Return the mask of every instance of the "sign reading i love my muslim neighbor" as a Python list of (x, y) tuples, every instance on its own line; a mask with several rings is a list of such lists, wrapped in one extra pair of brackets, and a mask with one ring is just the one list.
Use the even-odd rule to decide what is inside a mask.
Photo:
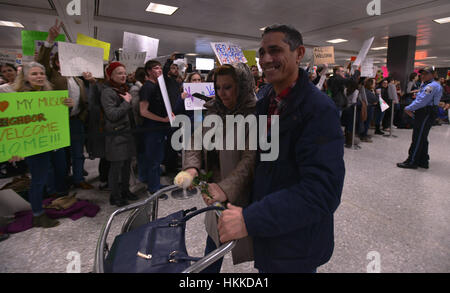
[(64, 91), (46, 91), (6, 93), (0, 94), (0, 163), (10, 159), (14, 156), (25, 157), (42, 153), (65, 147), (70, 145), (69, 117), (68, 108), (62, 103), (68, 96), (68, 90)]

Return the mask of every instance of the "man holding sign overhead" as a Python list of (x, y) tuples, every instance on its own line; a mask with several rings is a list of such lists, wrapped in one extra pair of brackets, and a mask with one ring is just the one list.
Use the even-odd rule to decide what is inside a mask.
[(73, 102), (69, 110), (70, 118), (70, 123), (71, 145), (69, 148), (73, 174), (73, 184), (77, 187), (84, 189), (92, 189), (93, 187), (85, 181), (83, 176), (84, 164), (85, 159), (83, 154), (84, 144), (84, 135), (85, 123), (87, 116), (87, 95), (83, 81), (76, 77), (66, 77), (61, 75), (61, 66), (58, 53), (55, 54), (51, 61), (50, 56), (56, 37), (59, 35), (62, 24), (56, 20), (55, 25), (50, 28), (47, 39), (44, 44), (40, 49), (37, 61), (41, 64), (45, 66), (47, 76), (49, 80), (54, 86), (55, 90), (69, 90), (69, 97)]

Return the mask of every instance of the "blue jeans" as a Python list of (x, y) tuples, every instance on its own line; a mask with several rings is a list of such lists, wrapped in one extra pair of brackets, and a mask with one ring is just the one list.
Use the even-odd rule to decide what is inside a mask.
[(147, 172), (147, 180), (148, 190), (150, 193), (154, 193), (161, 189), (160, 178), (161, 171), (160, 166), (164, 159), (165, 143), (167, 131), (153, 131), (145, 133), (145, 159), (148, 167)]
[(42, 205), (44, 189), (47, 185), (49, 193), (67, 193), (67, 187), (65, 182), (66, 178), (66, 171), (67, 169), (65, 153), (64, 149), (57, 150), (31, 156), (26, 158), (26, 161), (29, 167), (32, 178), (29, 193), (29, 201), (32, 207), (33, 215), (38, 216), (44, 213)]
[[(212, 264), (208, 267), (204, 269), (201, 273), (220, 273), (221, 268), (223, 261), (223, 256), (222, 258), (216, 261), (216, 262)], [(217, 247), (215, 243), (209, 235), (206, 242), (205, 255), (205, 256), (217, 249)]]
[(84, 125), (82, 121), (77, 118), (69, 119), (70, 125), (71, 145), (70, 149), (71, 151), (71, 155), (73, 175), (73, 184), (79, 184), (85, 181), (83, 175), (84, 163), (85, 159), (83, 150), (84, 150), (85, 133), (84, 129)]
[(380, 106), (376, 106), (375, 111), (375, 125), (379, 128), (381, 124), (381, 123), (383, 120), (385, 113), (386, 112), (382, 112)]
[(368, 131), (370, 126), (370, 124), (373, 118), (374, 110), (375, 105), (368, 105), (367, 108), (367, 119), (364, 123), (363, 131), (361, 134), (362, 137), (364, 137), (368, 135)]

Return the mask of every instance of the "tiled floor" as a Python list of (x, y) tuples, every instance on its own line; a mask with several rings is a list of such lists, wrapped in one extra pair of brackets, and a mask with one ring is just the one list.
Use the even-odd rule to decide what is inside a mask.
[[(345, 149), (346, 175), (342, 202), (335, 215), (335, 249), (332, 259), (326, 264), (318, 269), (318, 272), (350, 272), (365, 273), (373, 260), (371, 252), (375, 251), (379, 254), (381, 272), (450, 272), (450, 126), (445, 125), (432, 128), (430, 135), (430, 169), (408, 170), (396, 168), (395, 163), (405, 160), (410, 141), (411, 130), (394, 129), (395, 138), (375, 136), (372, 143), (364, 143), (361, 150)], [(92, 201), (100, 206), (101, 210), (95, 218), (83, 218), (77, 221), (62, 218), (60, 226), (50, 229), (34, 228), (18, 234), (11, 235), (10, 239), (0, 243), (0, 272), (66, 272), (71, 260), (67, 258), (71, 251), (79, 252), (81, 259), (81, 272), (91, 272), (93, 267), (93, 258), (100, 230), (109, 216), (115, 209), (108, 204), (108, 192), (78, 190), (78, 197)], [(190, 255), (201, 255), (204, 249), (206, 236), (202, 217), (197, 217), (187, 225), (187, 244)], [(160, 216), (179, 210), (204, 205), (200, 196), (187, 200), (171, 199), (160, 202)], [(225, 259), (221, 272), (256, 272), (251, 262), (233, 267), (229, 254)], [(88, 180), (98, 186), (95, 176), (98, 162), (87, 160), (86, 166), (90, 174)], [(108, 240), (110, 244), (115, 234), (119, 232), (126, 215), (122, 215), (114, 223)], [(163, 178), (164, 183), (169, 183), (167, 178)]]

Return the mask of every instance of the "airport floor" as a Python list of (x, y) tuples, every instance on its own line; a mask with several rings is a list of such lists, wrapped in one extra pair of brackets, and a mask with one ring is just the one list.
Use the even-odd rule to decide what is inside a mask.
[[(364, 273), (377, 267), (382, 273), (450, 273), (450, 125), (434, 126), (429, 136), (430, 146), (430, 169), (409, 170), (397, 168), (395, 164), (406, 159), (412, 131), (403, 129), (394, 129), (393, 133), (396, 137), (373, 136), (373, 143), (361, 143), (361, 150), (345, 149), (346, 177), (341, 203), (335, 214), (335, 249), (331, 261), (317, 269), (319, 273)], [(82, 218), (76, 221), (61, 218), (59, 226), (51, 229), (34, 228), (11, 236), (6, 241), (0, 242), (0, 273), (65, 273), (72, 259), (68, 258), (70, 252), (80, 253), (81, 273), (87, 273), (93, 270), (94, 254), (100, 231), (104, 223), (115, 209), (108, 203), (109, 193), (97, 189), (89, 191), (77, 190), (77, 198), (90, 200), (102, 208), (95, 218)], [(189, 253), (194, 256), (201, 256), (205, 247), (206, 235), (204, 230), (203, 217), (197, 217), (187, 224), (187, 244)], [(170, 198), (165, 201), (160, 201), (159, 212), (160, 217), (179, 210), (194, 207), (202, 208), (204, 204), (199, 195), (190, 199), (180, 200)], [(241, 273), (256, 272), (252, 262), (233, 266), (230, 255), (226, 255), (222, 269), (222, 273)], [(88, 181), (98, 187), (97, 174), (98, 161), (86, 160), (86, 168), (89, 173)], [(114, 236), (119, 232), (126, 215), (121, 215), (113, 224), (108, 241), (111, 245)], [(163, 183), (168, 184), (170, 179), (163, 177)], [(373, 266), (376, 259), (380, 262)]]

